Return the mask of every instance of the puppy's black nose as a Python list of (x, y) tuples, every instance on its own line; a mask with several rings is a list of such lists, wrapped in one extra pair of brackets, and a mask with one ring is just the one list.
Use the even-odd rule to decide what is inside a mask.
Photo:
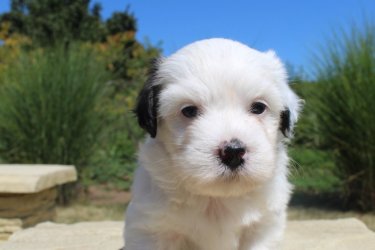
[(224, 142), (220, 148), (219, 152), (219, 156), (223, 164), (224, 164), (228, 167), (233, 171), (240, 167), (244, 162), (243, 156), (244, 156), (246, 152), (246, 148), (244, 144), (240, 140), (236, 139), (233, 139), (229, 142)]

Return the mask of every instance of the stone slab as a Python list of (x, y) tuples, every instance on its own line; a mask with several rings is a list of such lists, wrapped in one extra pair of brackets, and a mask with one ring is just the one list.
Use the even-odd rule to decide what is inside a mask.
[(0, 193), (34, 193), (59, 185), (77, 180), (77, 174), (76, 170), (74, 166), (60, 165), (30, 165), (4, 164), (0, 164)]
[(27, 229), (16, 233), (11, 236), (9, 241), (4, 243), (0, 244), (0, 250), (81, 250), (119, 250), (123, 245), (122, 234), (124, 222), (108, 222), (84, 222), (71, 225), (59, 224), (48, 222), (42, 223), (33, 228)]
[(22, 229), (22, 221), (19, 219), (4, 219), (0, 218), (0, 243), (3, 241), (7, 240), (12, 234)]
[[(123, 245), (122, 240), (123, 222), (84, 222), (71, 225), (56, 224), (48, 222), (40, 224), (33, 228), (19, 231), (12, 235), (9, 241), (2, 244), (0, 242), (0, 250), (100, 250), (119, 250)], [(289, 221), (283, 244), (283, 250), (351, 250), (375, 250), (375, 233), (369, 230), (363, 223), (356, 219), (342, 219), (338, 220)]]
[[(23, 228), (33, 226), (41, 222), (53, 220), (55, 216), (55, 211), (57, 192), (57, 188), (53, 187), (36, 193), (26, 194), (0, 194), (0, 218), (7, 219), (20, 219)], [(2, 229), (1, 222), (0, 225), (0, 233)]]

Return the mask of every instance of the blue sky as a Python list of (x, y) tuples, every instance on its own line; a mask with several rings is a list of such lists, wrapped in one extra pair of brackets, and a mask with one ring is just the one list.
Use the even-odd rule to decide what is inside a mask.
[[(365, 17), (373, 21), (375, 17), (375, 0), (291, 0), (287, 1), (275, 0), (179, 0), (94, 0), (90, 2), (101, 2), (103, 9), (102, 14), (103, 18), (108, 18), (113, 11), (123, 11), (129, 4), (137, 19), (139, 31), (137, 35), (142, 42), (147, 38), (154, 44), (160, 43), (165, 55), (169, 55), (181, 47), (196, 40), (213, 37), (223, 37), (238, 40), (259, 50), (273, 49), (286, 62), (290, 63), (296, 67), (302, 66), (306, 71), (310, 71), (311, 58), (334, 29), (347, 26), (354, 22), (361, 23)], [(8, 11), (10, 0), (0, 0), (0, 12)]]

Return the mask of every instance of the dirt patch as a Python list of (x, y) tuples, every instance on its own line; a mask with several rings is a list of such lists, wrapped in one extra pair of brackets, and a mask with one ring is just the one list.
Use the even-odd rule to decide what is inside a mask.
[(126, 206), (129, 202), (131, 197), (131, 193), (126, 191), (113, 189), (105, 185), (94, 185), (96, 186), (91, 186), (79, 192), (77, 199), (73, 201), (67, 206), (58, 206), (56, 210), (56, 217), (54, 221), (58, 223), (75, 223), (85, 221), (123, 220)]
[(128, 191), (118, 190), (111, 188), (108, 187), (104, 185), (94, 185), (96, 186), (91, 186), (87, 188), (81, 198), (88, 203), (95, 205), (125, 205), (130, 202), (131, 197), (131, 193)]

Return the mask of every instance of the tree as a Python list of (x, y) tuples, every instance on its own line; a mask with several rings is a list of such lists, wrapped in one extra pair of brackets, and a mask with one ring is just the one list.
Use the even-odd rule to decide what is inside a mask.
[(97, 3), (89, 10), (90, 0), (11, 0), (11, 11), (0, 16), (0, 23), (7, 22), (11, 24), (9, 31), (9, 35), (16, 33), (22, 34), (30, 37), (35, 45), (40, 46), (45, 46), (54, 45), (57, 43), (75, 40), (84, 41), (99, 41), (104, 39), (106, 35), (106, 28), (100, 17), (101, 6)]
[(109, 35), (112, 35), (128, 31), (132, 31), (135, 33), (137, 30), (137, 26), (136, 19), (134, 16), (134, 14), (130, 12), (130, 10), (129, 5), (124, 12), (114, 12), (110, 18), (106, 21), (106, 25), (107, 29)]

